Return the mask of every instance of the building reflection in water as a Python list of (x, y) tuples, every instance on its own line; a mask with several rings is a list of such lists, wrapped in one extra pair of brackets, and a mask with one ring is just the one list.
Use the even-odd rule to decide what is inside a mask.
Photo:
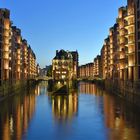
[[(115, 97), (117, 96), (113, 96), (105, 91), (98, 87), (94, 84), (86, 82), (81, 82), (79, 88), (79, 92), (82, 94), (90, 94), (95, 95), (97, 100), (100, 101), (96, 103), (100, 105), (97, 107), (99, 107), (101, 112), (104, 117), (105, 129), (109, 131), (108, 136), (108, 140), (139, 140), (140, 138), (140, 134), (139, 136), (140, 130), (140, 120), (139, 116), (140, 112), (137, 110), (140, 110), (131, 104), (121, 100), (122, 99)], [(100, 96), (101, 100), (99, 100), (98, 96)], [(102, 101), (102, 105), (101, 103)]]
[(35, 97), (35, 90), (29, 90), (29, 94), (23, 94), (21, 97), (21, 94), (8, 99), (7, 100), (0, 103), (1, 108), (0, 109), (0, 139), (5, 140), (10, 140), (15, 139), (13, 140), (18, 140), (22, 139), (23, 135), (27, 132), (27, 130), (29, 123), (32, 118), (35, 111), (35, 102), (36, 104)]
[(78, 110), (78, 97), (77, 93), (73, 93), (75, 94), (71, 94), (66, 96), (53, 96), (51, 97), (52, 109), (53, 114), (55, 119), (64, 121), (67, 120), (71, 120), (76, 114), (77, 116)]
[(47, 90), (48, 82), (46, 81), (42, 81), (40, 84), (36, 85), (35, 90), (35, 95), (40, 96), (40, 94), (47, 94)]
[(40, 95), (40, 86), (38, 85), (36, 85), (35, 90), (35, 95), (38, 96)]
[(113, 131), (112, 132), (111, 134), (110, 132), (109, 139), (114, 140), (118, 139), (123, 140), (123, 139), (130, 140), (139, 140), (140, 138), (139, 134), (140, 126), (140, 120), (138, 111), (135, 106), (132, 105), (120, 100), (121, 99), (115, 99), (117, 98), (110, 95), (105, 92), (104, 91), (103, 102), (104, 109), (105, 123), (106, 127)]
[(79, 93), (84, 94), (93, 94), (97, 96), (100, 95), (98, 96), (102, 95), (103, 92), (101, 88), (98, 87), (94, 84), (90, 82), (81, 82), (79, 86)]
[[(83, 134), (83, 122), (85, 127), (90, 128), (89, 132), (92, 131), (91, 134), (101, 126), (102, 130), (101, 132), (94, 132), (98, 135), (105, 135), (106, 139), (111, 140), (140, 140), (140, 123), (139, 112), (137, 108), (129, 103), (123, 101), (116, 97), (110, 95), (100, 88), (95, 85), (91, 83), (87, 83), (81, 82), (79, 85), (79, 93), (76, 92), (71, 94), (68, 96), (55, 96), (55, 97), (47, 95), (47, 83), (44, 82), (35, 87), (34, 90), (30, 90), (25, 94), (20, 94), (6, 100), (0, 103), (0, 140), (14, 140), (27, 139), (26, 135), (31, 135), (36, 133), (36, 131), (28, 129), (30, 124), (31, 127), (33, 125), (31, 120), (33, 117), (35, 110), (35, 105), (37, 111), (43, 106), (36, 106), (36, 96), (42, 96), (38, 98), (39, 104), (43, 104), (42, 99), (46, 98), (50, 100), (44, 100), (50, 106), (46, 106), (51, 110), (52, 108), (53, 115), (56, 121), (53, 125), (54, 134), (52, 135), (57, 135), (59, 131), (55, 131), (57, 127), (57, 122), (64, 124), (66, 124), (62, 122), (70, 122), (70, 124), (75, 125), (74, 133), (81, 135)], [(46, 130), (52, 126), (50, 123), (50, 127), (41, 125), (43, 126), (42, 130), (45, 130), (45, 133), (49, 133)], [(89, 120), (88, 121), (84, 120), (80, 115), (84, 114)], [(67, 128), (70, 128), (69, 125), (62, 125), (63, 130)], [(39, 119), (35, 121), (40, 121), (40, 113), (36, 113)], [(52, 120), (52, 115), (47, 111), (45, 105), (45, 109)], [(45, 116), (48, 122), (51, 121)], [(96, 123), (86, 123), (90, 121)], [(81, 123), (76, 123), (77, 121), (81, 121)], [(90, 101), (89, 105), (86, 103)], [(85, 109), (81, 108), (85, 106)], [(95, 112), (92, 110), (95, 109)], [(43, 96), (40, 94), (44, 94)], [(75, 118), (73, 122), (73, 118)], [(60, 124), (59, 127), (60, 130)], [(78, 130), (78, 132), (75, 131)]]

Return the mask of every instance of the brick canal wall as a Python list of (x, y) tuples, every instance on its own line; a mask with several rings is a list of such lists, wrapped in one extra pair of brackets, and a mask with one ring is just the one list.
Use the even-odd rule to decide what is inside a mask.
[(15, 82), (11, 83), (13, 84), (5, 83), (1, 86), (0, 87), (0, 101), (8, 97), (21, 92), (24, 90), (24, 91), (29, 87), (35, 84), (37, 82), (35, 81), (29, 81), (25, 80), (23, 81), (16, 82), (14, 83)]
[(109, 80), (105, 80), (105, 89), (110, 92), (117, 95), (118, 96), (119, 96), (124, 99), (129, 101), (134, 104), (140, 107), (140, 82), (124, 81), (119, 81)]

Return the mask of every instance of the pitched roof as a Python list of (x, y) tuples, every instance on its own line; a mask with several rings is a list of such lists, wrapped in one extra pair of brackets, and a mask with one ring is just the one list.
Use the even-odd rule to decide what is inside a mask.
[(66, 59), (71, 59), (72, 58), (72, 54), (69, 52), (62, 49), (63, 50), (57, 51), (56, 52), (56, 57), (55, 55), (54, 59), (62, 60), (63, 59), (68, 60)]

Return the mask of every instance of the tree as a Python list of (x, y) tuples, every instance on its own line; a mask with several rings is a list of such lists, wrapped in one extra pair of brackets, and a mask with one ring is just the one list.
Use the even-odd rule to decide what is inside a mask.
[(48, 77), (52, 77), (52, 66), (49, 66), (49, 67), (47, 71), (47, 75)]

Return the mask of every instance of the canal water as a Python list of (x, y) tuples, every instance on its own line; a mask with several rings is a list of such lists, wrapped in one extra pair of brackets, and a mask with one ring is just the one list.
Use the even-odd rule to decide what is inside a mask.
[(116, 97), (112, 96), (108, 93), (91, 83), (86, 83), (82, 82), (80, 83), (77, 91), (75, 91), (68, 96), (62, 96), (52, 97), (48, 94), (47, 87), (47, 82), (43, 82), (35, 87), (22, 93), (9, 98), (4, 101), (0, 102), (0, 140), (140, 140), (140, 113), (136, 107), (130, 105)]

